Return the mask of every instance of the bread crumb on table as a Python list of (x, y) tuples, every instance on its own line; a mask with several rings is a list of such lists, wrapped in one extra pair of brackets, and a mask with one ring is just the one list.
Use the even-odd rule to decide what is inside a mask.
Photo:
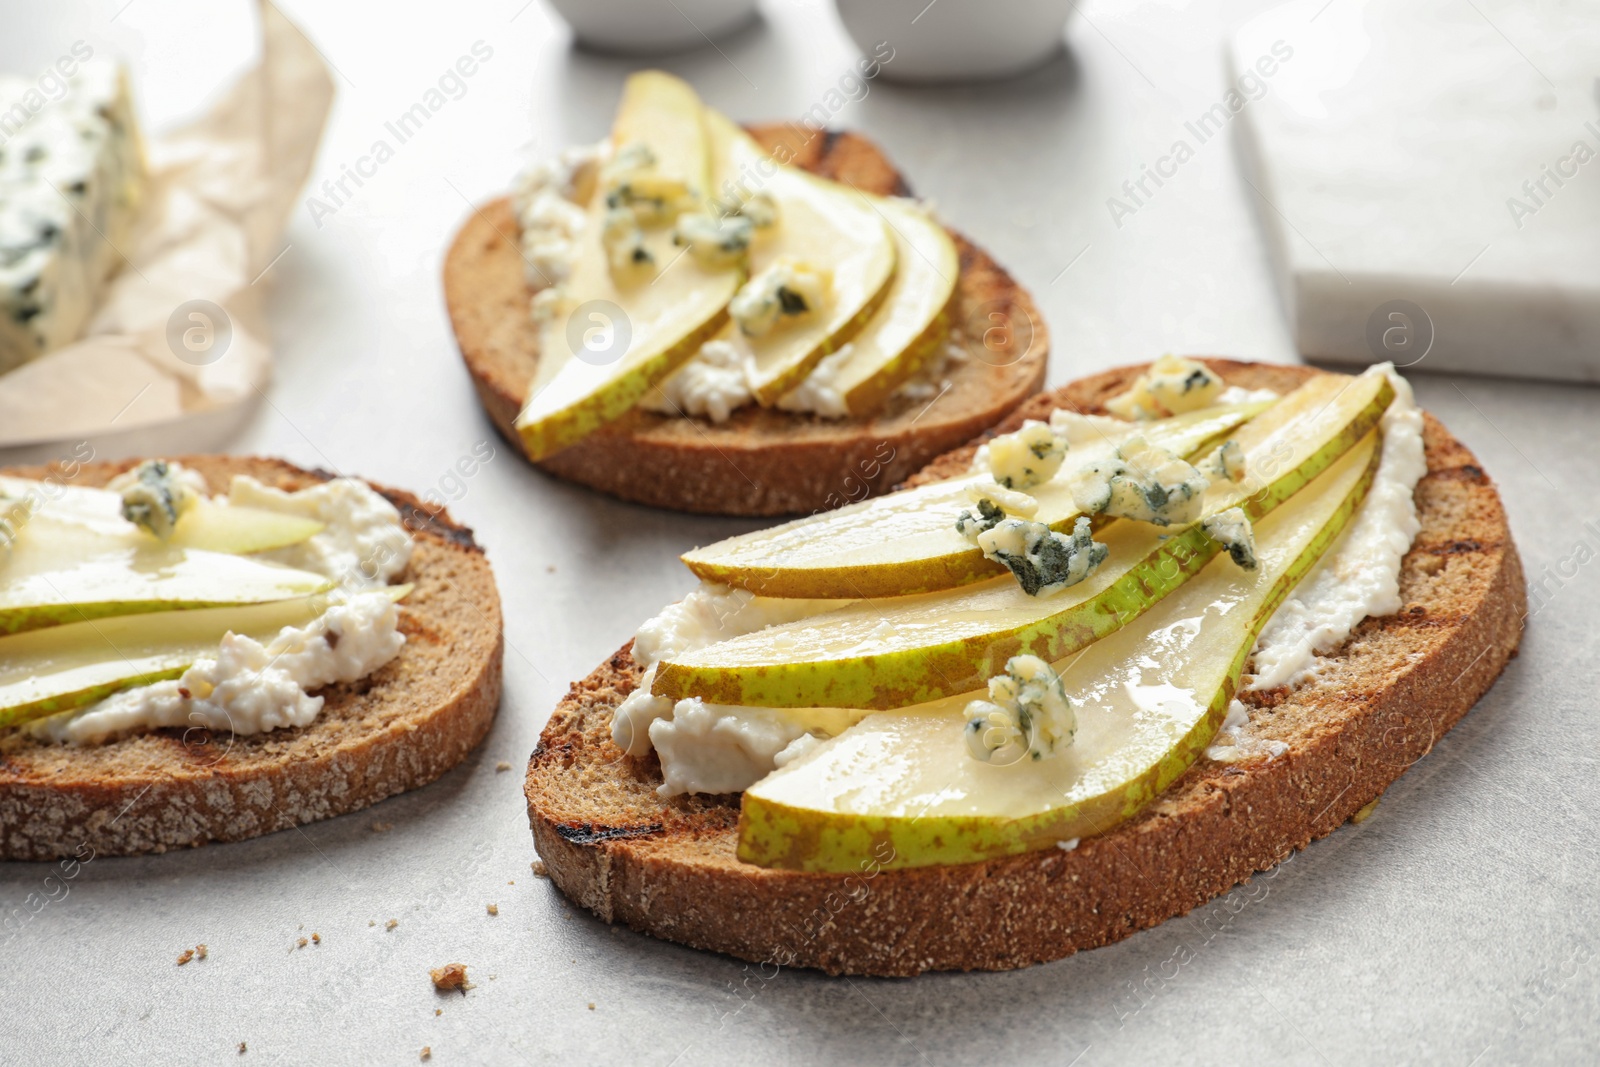
[(495, 769), (497, 773), (509, 771), (512, 769), (512, 764), (507, 761), (499, 761), (496, 765)]
[(431, 1059), (431, 1046), (424, 1046), (421, 1050), (419, 1058), (422, 1060), (427, 1060)]
[(398, 926), (398, 920), (390, 918), (386, 923), (384, 928), (387, 930), (392, 930)]
[(429, 973), (434, 986), (439, 991), (451, 991), (460, 990), (463, 994), (472, 986), (467, 977), (467, 968), (465, 964), (459, 963), (450, 963), (438, 968), (431, 969)]
[(586, 1005), (588, 1010), (592, 1011), (596, 1010), (596, 1006), (594, 1002), (590, 1002)]
[(311, 940), (316, 944), (320, 944), (321, 942), (320, 934), (314, 932), (311, 936)]
[(435, 1011), (436, 1016), (442, 1015), (442, 1008), (436, 1008)]
[(205, 943), (201, 943), (196, 946), (196, 955), (198, 959), (205, 960), (208, 955), (208, 948)]
[(382, 833), (387, 832), (393, 829), (393, 823), (387, 822), (374, 822), (371, 827), (372, 831), (376, 833)]
[(532, 862), (531, 867), (533, 874), (538, 877), (548, 877), (548, 870), (545, 864), (542, 860), (536, 860)]
[(177, 959), (177, 966), (185, 965), (192, 960), (195, 954), (193, 949), (186, 949)]
[(247, 1052), (247, 1045), (245, 1041), (241, 1041), (238, 1046), (238, 1053), (242, 1055)]
[(306, 947), (308, 943), (308, 939), (304, 937), (300, 937), (297, 941), (296, 948), (302, 948)]
[(499, 912), (497, 904), (491, 903), (486, 906), (487, 913), (492, 916), (497, 916)]

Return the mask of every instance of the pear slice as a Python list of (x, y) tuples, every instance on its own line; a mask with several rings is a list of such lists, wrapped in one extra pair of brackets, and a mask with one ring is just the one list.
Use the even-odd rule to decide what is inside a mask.
[[(264, 604), (133, 615), (74, 623), (0, 638), (0, 728), (87, 706), (121, 690), (181, 676), (201, 656), (215, 653), (222, 638), (230, 631), (266, 642), (286, 626), (305, 626), (328, 609), (326, 597), (312, 596)], [(386, 590), (398, 602), (412, 587), (404, 584)]]
[[(1010, 576), (962, 590), (863, 603), (680, 654), (658, 664), (652, 692), (673, 699), (697, 697), (716, 704), (786, 707), (832, 706), (885, 709), (903, 707), (977, 688), (1023, 651), (1050, 660), (1062, 658), (1125, 625), (1191, 578), (1221, 549), (1198, 522), (1179, 529), (1117, 519), (1095, 535), (1110, 548), (1106, 561), (1087, 579), (1051, 597), (1029, 597)], [(1240, 483), (1218, 480), (1204, 494), (1202, 517), (1239, 506), (1253, 522), (1265, 516), (1345, 454), (1374, 427), (1394, 396), (1388, 379), (1379, 369), (1358, 377), (1318, 376), (1231, 435), (1245, 451), (1247, 476)]]
[(326, 529), (324, 523), (301, 516), (258, 508), (218, 504), (210, 500), (201, 500), (194, 505), (179, 518), (169, 545), (173, 546), (242, 555), (273, 550), (302, 543)]
[(750, 386), (758, 402), (769, 407), (801, 383), (820, 361), (862, 329), (888, 295), (897, 264), (896, 243), (878, 208), (862, 193), (776, 161), (744, 131), (720, 113), (706, 109), (719, 189), (766, 193), (777, 206), (777, 224), (758, 232), (749, 254), (752, 278), (782, 258), (831, 271), (831, 298), (819, 314), (746, 340), (752, 352)]
[[(959, 253), (948, 232), (921, 205), (907, 199), (870, 196), (867, 201), (876, 209), (892, 233), (896, 249), (896, 269), (884, 300), (867, 324), (850, 339), (851, 353), (836, 371), (832, 386), (842, 395), (849, 415), (860, 417), (878, 409), (899, 386), (918, 372), (948, 343), (951, 307), (960, 270)], [(778, 407), (785, 407), (786, 398), (778, 400)]]
[[(988, 579), (1006, 572), (954, 530), (957, 516), (974, 506), (966, 491), (970, 485), (993, 482), (985, 471), (877, 497), (692, 550), (680, 558), (698, 578), (774, 597), (837, 598), (890, 597), (939, 590)], [(1117, 443), (1137, 433), (1179, 455), (1190, 455), (1270, 406), (1272, 402), (1218, 407), (1149, 423), (1128, 423), (1108, 430), (1106, 438), (1071, 450), (1066, 467), (1109, 457)], [(1035, 518), (1059, 530), (1069, 530), (1079, 512), (1063, 476), (1028, 491), (1040, 502)]]
[[(607, 206), (603, 195), (592, 197), (572, 272), (557, 292), (556, 304), (541, 328), (539, 365), (516, 426), (530, 459), (539, 460), (579, 440), (631, 410), (650, 388), (695, 354), (727, 322), (727, 305), (745, 277), (740, 268), (713, 269), (673, 246), (671, 226), (645, 230), (644, 242), (656, 266), (614, 277), (601, 238)], [(702, 104), (687, 83), (659, 72), (641, 72), (628, 78), (616, 120), (613, 142), (642, 142), (651, 148), (659, 175), (679, 179), (705, 197), (710, 188), (710, 154)]]
[(0, 563), (0, 633), (13, 633), (102, 617), (236, 604), (253, 604), (309, 596), (332, 589), (334, 583), (321, 575), (230, 554), (165, 545), (125, 522), (126, 532), (119, 536), (80, 522), (53, 518), (43, 511), (24, 526), (7, 559)]
[(1219, 558), (1135, 623), (1090, 646), (1080, 657), (1056, 663), (1079, 723), (1073, 744), (1054, 758), (1002, 766), (973, 760), (965, 744), (963, 708), (976, 692), (916, 708), (876, 713), (764, 779), (744, 793), (737, 856), (748, 863), (813, 871), (857, 871), (863, 856), (878, 856), (886, 868), (960, 864), (1045, 848), (1062, 841), (1098, 834), (1133, 816), (1183, 773), (1213, 737), (1224, 719), (1255, 641), (1273, 612), (1341, 534), (1371, 487), (1379, 456), (1376, 430), (1256, 527), (1259, 570), (1247, 573)]
[[(256, 508), (232, 506), (209, 499), (199, 499), (181, 516), (169, 545), (245, 555), (301, 544), (324, 529), (325, 524), (305, 517)], [(122, 517), (121, 495), (108, 490), (0, 476), (0, 495), (38, 502), (34, 515), (85, 526), (117, 539), (138, 528)]]

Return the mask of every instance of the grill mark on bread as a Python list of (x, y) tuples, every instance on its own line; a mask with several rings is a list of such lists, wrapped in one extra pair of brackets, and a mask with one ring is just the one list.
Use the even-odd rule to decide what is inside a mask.
[(585, 823), (580, 825), (557, 825), (555, 830), (564, 840), (577, 845), (594, 845), (606, 842), (646, 836), (660, 833), (664, 828), (663, 824), (655, 823), (639, 826), (606, 826)]

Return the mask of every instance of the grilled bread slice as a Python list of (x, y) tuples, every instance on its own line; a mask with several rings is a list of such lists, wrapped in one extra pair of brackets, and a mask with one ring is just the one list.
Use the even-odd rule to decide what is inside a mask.
[[(602, 430), (539, 463), (547, 472), (624, 499), (689, 512), (760, 516), (808, 512), (842, 505), (891, 487), (934, 458), (994, 424), (1042, 387), (1048, 360), (1048, 333), (1032, 297), (982, 250), (955, 234), (962, 269), (951, 315), (968, 357), (948, 368), (949, 389), (936, 397), (894, 397), (873, 417), (830, 420), (749, 406), (721, 425), (636, 410)], [(492, 422), (521, 451), (515, 425), (539, 359), (537, 330), (530, 317), (515, 215), (504, 198), (475, 211), (451, 243), (443, 270), (446, 301), (463, 359)], [(765, 147), (788, 146), (795, 165), (877, 195), (910, 195), (910, 189), (874, 144), (859, 135), (768, 124), (750, 130)]]
[[(567, 896), (603, 918), (667, 939), (748, 959), (853, 974), (904, 976), (931, 970), (1016, 968), (1110, 943), (1199, 906), (1335, 829), (1377, 798), (1487, 691), (1518, 646), (1527, 605), (1522, 568), (1496, 488), (1468, 450), (1429, 415), (1424, 428), (1428, 472), (1415, 491), (1423, 528), (1402, 565), (1400, 612), (1366, 620), (1305, 687), (1250, 694), (1253, 736), (1289, 746), (1279, 758), (1223, 763), (1203, 758), (1139, 816), (1071, 851), (1052, 850), (974, 864), (839, 875), (765, 869), (736, 859), (737, 796), (659, 798), (656, 757), (630, 760), (609, 739), (613, 709), (637, 684), (639, 672), (626, 647), (572, 688), (553, 715), (530, 762), (525, 787), (535, 843), (552, 879)], [(1132, 366), (1084, 379), (1026, 404), (994, 432), (1005, 432), (1064, 403), (1092, 413), (1144, 369)], [(1308, 368), (1207, 360), (1231, 384), (1288, 391), (1316, 372)], [(971, 464), (971, 444), (932, 463), (916, 480), (959, 474)]]
[[(490, 566), (471, 532), (408, 493), (374, 486), (397, 507), (414, 541), (413, 555), (404, 579), (416, 587), (400, 605), (400, 629), (407, 640), (396, 659), (361, 681), (324, 688), (325, 707), (311, 726), (237, 737), (198, 730), (163, 729), (98, 746), (80, 748), (34, 741), (19, 729), (0, 729), (0, 859), (44, 860), (73, 854), (86, 845), (97, 855), (143, 853), (248, 838), (357, 810), (435, 780), (458, 763), (485, 737), (498, 706), (501, 692), (503, 640), (498, 596)], [(176, 458), (205, 477), (212, 492), (225, 492), (234, 474), (250, 474), (268, 485), (292, 491), (332, 477), (272, 459), (192, 456)], [(136, 463), (84, 465), (70, 483), (97, 487)], [(19, 477), (46, 478), (47, 467), (5, 470)]]

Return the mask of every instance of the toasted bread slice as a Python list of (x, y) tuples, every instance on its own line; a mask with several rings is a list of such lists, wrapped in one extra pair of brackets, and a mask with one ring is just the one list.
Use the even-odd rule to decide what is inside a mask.
[[(602, 917), (657, 936), (747, 959), (842, 973), (905, 976), (931, 970), (1016, 968), (1104, 945), (1188, 911), (1337, 828), (1380, 795), (1486, 692), (1518, 645), (1527, 605), (1521, 566), (1497, 491), (1470, 452), (1429, 415), (1424, 428), (1428, 472), (1416, 490), (1422, 530), (1402, 566), (1400, 613), (1364, 621), (1341, 650), (1325, 658), (1318, 679), (1298, 689), (1244, 694), (1254, 706), (1251, 736), (1287, 743), (1285, 755), (1230, 764), (1201, 759), (1161, 797), (1128, 823), (1076, 847), (959, 866), (882, 870), (865, 863), (859, 876), (757, 868), (735, 857), (738, 796), (659, 798), (657, 759), (630, 760), (610, 740), (611, 713), (640, 677), (627, 646), (573, 688), (555, 711), (530, 762), (525, 787), (535, 843), (552, 879), (566, 895)], [(1131, 366), (1080, 381), (1023, 405), (997, 432), (1066, 404), (1092, 413), (1144, 368)], [(1208, 360), (1230, 384), (1288, 390), (1316, 372), (1307, 368)], [(974, 444), (931, 464), (919, 479), (959, 473), (969, 465)]]
[[(361, 681), (324, 688), (325, 707), (312, 725), (249, 736), (165, 729), (98, 746), (77, 748), (34, 741), (18, 729), (0, 730), (0, 859), (43, 860), (68, 855), (86, 844), (98, 855), (142, 853), (248, 838), (353, 811), (433, 781), (462, 760), (489, 731), (501, 694), (503, 639), (498, 595), (489, 564), (470, 531), (408, 493), (374, 486), (398, 508), (415, 544), (405, 579), (416, 587), (400, 606), (400, 628), (407, 640), (396, 659)], [(268, 485), (292, 491), (332, 477), (271, 459), (189, 455), (178, 460), (204, 476), (213, 492), (225, 492), (234, 474), (250, 474)], [(98, 487), (134, 462), (83, 466), (70, 483)], [(48, 467), (5, 470), (19, 477), (44, 478)]]
[[(889, 488), (933, 458), (994, 424), (1042, 387), (1048, 361), (1048, 333), (1031, 297), (981, 249), (955, 234), (962, 265), (951, 320), (959, 328), (969, 358), (949, 368), (949, 389), (937, 398), (893, 398), (872, 417), (831, 420), (750, 406), (720, 425), (635, 410), (612, 425), (537, 464), (557, 476), (624, 499), (688, 512), (764, 516), (830, 509)], [(539, 360), (537, 331), (530, 315), (516, 220), (508, 200), (500, 199), (474, 211), (450, 245), (443, 271), (446, 301), (462, 356), (494, 425), (521, 451), (514, 426)], [(872, 142), (851, 133), (819, 133), (788, 125), (765, 125), (750, 130), (766, 146), (788, 145), (798, 166), (878, 195), (910, 195), (903, 180)]]

